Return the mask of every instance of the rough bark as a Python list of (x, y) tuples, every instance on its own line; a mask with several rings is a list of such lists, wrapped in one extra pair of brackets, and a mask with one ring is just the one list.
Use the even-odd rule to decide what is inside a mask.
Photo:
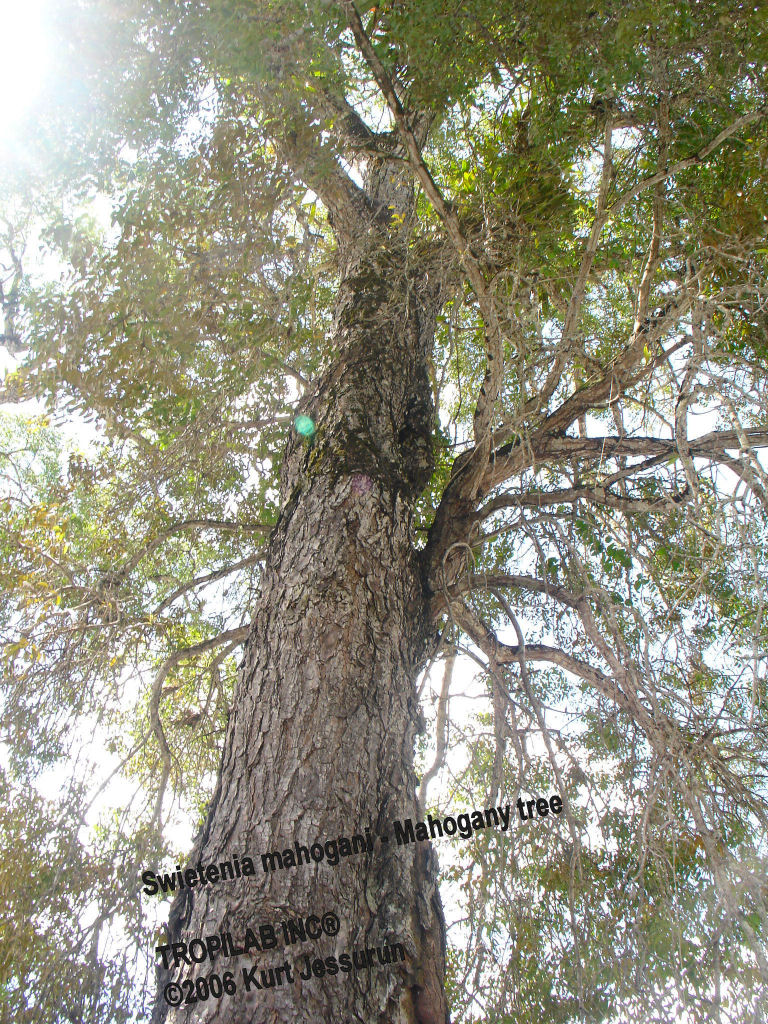
[[(426, 843), (397, 847), (390, 823), (417, 814), (412, 750), (418, 719), (414, 683), (431, 635), (426, 595), (412, 534), (413, 503), (430, 477), (433, 416), (427, 362), (440, 300), (436, 283), (423, 271), (410, 270), (405, 242), (382, 247), (372, 241), (345, 258), (333, 336), (336, 359), (299, 410), (313, 419), (317, 430), (310, 441), (291, 436), (282, 468), (282, 513), (270, 540), (262, 591), (236, 688), (215, 796), (189, 863), (215, 864), (248, 854), (255, 860), (255, 876), (184, 890), (172, 905), (169, 940), (183, 942), (228, 930), (241, 945), (247, 927), (331, 911), (341, 920), (339, 935), (287, 946), (278, 928), (278, 946), (266, 952), (158, 971), (158, 992), (153, 1021), (182, 1022), (363, 1022), (370, 1024), (442, 1024), (448, 1020), (444, 991), (444, 926), (435, 881), (436, 858)], [(367, 826), (376, 837), (372, 853), (264, 873), (260, 854), (362, 833)], [(307, 953), (312, 959), (401, 943), (406, 961), (322, 978), (298, 979)], [(165, 983), (227, 971), (235, 973), (236, 994), (170, 1010), (161, 998)], [(295, 982), (246, 993), (241, 970), (257, 961), (264, 970), (291, 963)]]

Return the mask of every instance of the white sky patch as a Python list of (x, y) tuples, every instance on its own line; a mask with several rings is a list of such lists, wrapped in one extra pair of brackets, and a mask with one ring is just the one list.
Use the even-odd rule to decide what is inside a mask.
[(49, 67), (52, 41), (46, 27), (50, 0), (0, 0), (0, 24), (2, 28), (0, 35), (0, 102), (2, 106), (0, 117), (0, 141), (11, 135), (38, 96)]

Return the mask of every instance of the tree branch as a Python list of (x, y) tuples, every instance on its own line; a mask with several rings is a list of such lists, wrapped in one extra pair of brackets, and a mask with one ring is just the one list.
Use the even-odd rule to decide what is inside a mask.
[(418, 792), (417, 800), (422, 816), (425, 810), (428, 786), (431, 780), (436, 776), (443, 764), (447, 748), (449, 723), (448, 710), (451, 682), (457, 653), (453, 649), (446, 659), (440, 695), (438, 702), (436, 729), (436, 750), (433, 762), (422, 778)]
[(192, 589), (204, 586), (242, 569), (256, 564), (264, 558), (264, 552), (257, 552), (229, 565), (205, 575), (194, 579), (181, 585), (163, 600), (152, 613), (153, 617), (157, 617), (183, 594)]
[(457, 582), (448, 592), (452, 595), (457, 595), (479, 589), (510, 588), (521, 589), (546, 595), (573, 609), (579, 608), (585, 599), (574, 594), (557, 584), (531, 576), (498, 572), (472, 573)]
[(223, 644), (234, 644), (244, 641), (250, 632), (250, 626), (244, 626), (226, 631), (200, 643), (175, 651), (164, 661), (153, 682), (149, 705), (149, 713), (150, 725), (158, 743), (162, 765), (162, 769), (152, 822), (155, 827), (159, 824), (165, 790), (170, 776), (171, 766), (171, 753), (160, 716), (159, 709), (163, 693), (163, 685), (170, 671), (185, 657), (193, 657), (213, 649)]
[(165, 541), (176, 534), (195, 529), (214, 529), (223, 532), (269, 532), (272, 528), (272, 524), (264, 523), (239, 523), (235, 521), (216, 520), (203, 518), (184, 520), (165, 529), (143, 547), (129, 560), (121, 566), (111, 575), (111, 579), (122, 579), (135, 569), (142, 560), (147, 557), (160, 547)]
[[(530, 490), (517, 494), (502, 495), (487, 503), (478, 513), (478, 519), (483, 519), (503, 508), (533, 507), (540, 508), (557, 504), (571, 504), (583, 499), (591, 503), (616, 509), (628, 513), (657, 511), (671, 504), (679, 506), (691, 500), (693, 493), (689, 488), (683, 491), (662, 496), (654, 500), (626, 497), (615, 494), (607, 490), (604, 480), (590, 486), (578, 487), (550, 491)], [(645, 462), (630, 469), (640, 469), (646, 466)]]
[[(589, 438), (557, 435), (534, 438), (526, 447), (518, 442), (503, 449), (507, 454), (498, 454), (491, 465), (488, 486), (496, 486), (534, 464), (556, 459), (585, 459), (601, 461), (619, 456), (654, 456), (656, 462), (632, 468), (635, 472), (670, 457), (680, 458), (676, 440), (649, 437), (611, 436)], [(742, 440), (735, 431), (715, 431), (689, 441), (688, 445), (691, 455), (719, 460), (728, 448), (741, 448)], [(768, 447), (768, 430), (753, 429), (744, 432), (750, 443), (757, 447)], [(608, 486), (611, 481), (605, 481), (603, 486)]]
[[(599, 669), (557, 648), (542, 644), (525, 644), (525, 656), (528, 661), (554, 664), (582, 678), (629, 715), (635, 718), (633, 703), (621, 690), (616, 680)], [(487, 657), (493, 656), (499, 664), (519, 664), (522, 650), (519, 645), (507, 645), (498, 640), (494, 631), (463, 603), (457, 601), (452, 607), (455, 620)]]
[(406, 147), (411, 165), (428, 199), (436, 211), (459, 258), (475, 293), (485, 325), (486, 370), (473, 417), (474, 448), (471, 463), (465, 463), (462, 486), (465, 491), (476, 491), (491, 451), (491, 430), (495, 403), (499, 393), (504, 374), (501, 330), (493, 301), (478, 263), (471, 250), (454, 210), (445, 200), (422, 156), (418, 142), (408, 122), (408, 118), (392, 83), (367, 36), (358, 12), (352, 0), (340, 0), (359, 48), (369, 66), (392, 115)]
[(670, 165), (665, 169), (647, 177), (621, 195), (609, 208), (608, 215), (612, 217), (618, 213), (630, 200), (646, 190), (666, 180), (683, 170), (701, 163), (719, 147), (722, 143), (735, 134), (743, 127), (765, 116), (768, 112), (764, 106), (757, 110), (741, 116), (715, 136), (712, 140), (695, 154), (680, 160)]
[(583, 303), (587, 281), (598, 247), (600, 235), (608, 219), (606, 212), (607, 197), (612, 177), (612, 125), (610, 121), (605, 125), (602, 173), (595, 213), (591, 230), (580, 265), (579, 270), (565, 315), (561, 343), (558, 347), (552, 368), (543, 387), (534, 400), (537, 411), (545, 407), (554, 392), (561, 377), (571, 337)]

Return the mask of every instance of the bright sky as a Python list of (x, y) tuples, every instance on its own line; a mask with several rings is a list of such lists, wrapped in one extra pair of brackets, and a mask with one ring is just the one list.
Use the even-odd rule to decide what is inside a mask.
[(46, 30), (53, 0), (0, 0), (0, 141), (5, 141), (11, 136), (21, 120), (39, 94), (50, 59), (51, 38)]

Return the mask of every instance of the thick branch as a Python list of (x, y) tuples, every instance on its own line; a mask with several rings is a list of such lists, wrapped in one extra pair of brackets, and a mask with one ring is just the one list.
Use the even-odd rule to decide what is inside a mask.
[[(620, 689), (616, 680), (595, 667), (557, 648), (546, 645), (525, 643), (525, 656), (527, 661), (547, 662), (556, 665), (578, 676), (595, 688), (599, 693), (615, 703), (622, 710), (634, 718), (634, 705)], [(457, 602), (452, 604), (452, 610), (455, 620), (487, 657), (494, 657), (499, 664), (519, 664), (521, 655), (521, 648), (500, 642), (493, 631), (465, 605)]]
[[(489, 485), (496, 486), (534, 464), (552, 460), (586, 459), (598, 462), (621, 455), (632, 456), (653, 456), (660, 460), (671, 457), (679, 458), (676, 440), (647, 437), (611, 436), (591, 438), (556, 435), (542, 437), (524, 446), (518, 443), (508, 446), (494, 461)], [(727, 449), (741, 448), (741, 440), (736, 431), (715, 431), (689, 441), (688, 446), (692, 456), (708, 457), (719, 460)], [(757, 447), (768, 447), (768, 431), (754, 429), (744, 432), (750, 444)]]
[(557, 584), (531, 576), (498, 572), (471, 574), (459, 581), (450, 590), (451, 595), (479, 589), (506, 588), (514, 588), (544, 594), (567, 606), (575, 609), (580, 607), (584, 599), (574, 594)]
[(352, 0), (340, 0), (356, 41), (394, 118), (407, 150), (411, 166), (425, 193), (441, 220), (476, 295), (485, 326), (486, 370), (475, 410), (473, 426), (475, 445), (472, 461), (464, 464), (463, 489), (470, 491), (476, 490), (490, 452), (493, 411), (503, 378), (503, 356), (501, 330), (496, 311), (478, 262), (472, 253), (455, 211), (446, 201), (422, 157), (419, 145), (392, 82), (377, 55), (366, 33), (358, 12)]
[[(331, 223), (340, 240), (349, 242), (367, 233), (381, 215), (364, 190), (360, 188), (344, 170), (332, 148), (322, 142), (316, 127), (313, 123), (312, 110), (308, 111), (296, 103), (290, 111), (276, 105), (274, 86), (257, 90), (256, 96), (264, 112), (264, 130), (271, 139), (279, 156), (308, 187), (319, 196), (328, 211)], [(287, 72), (291, 54), (281, 53), (276, 46), (273, 56), (276, 78)]]
[[(627, 513), (633, 513), (657, 511), (671, 504), (678, 506), (691, 500), (693, 495), (690, 489), (666, 495), (653, 500), (620, 496), (606, 489), (605, 482), (601, 481), (594, 485), (549, 491), (529, 490), (519, 494), (505, 494), (488, 502), (478, 513), (478, 519), (484, 519), (495, 512), (505, 508), (529, 507), (540, 508), (558, 504), (571, 504), (584, 499), (592, 504), (614, 508)], [(640, 469), (644, 467), (644, 463), (631, 469)]]

